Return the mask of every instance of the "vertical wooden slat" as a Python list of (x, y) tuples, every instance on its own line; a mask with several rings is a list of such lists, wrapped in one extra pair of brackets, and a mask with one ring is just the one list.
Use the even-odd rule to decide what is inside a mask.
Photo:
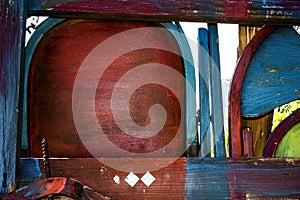
[(221, 78), (220, 69), (219, 46), (219, 40), (218, 35), (217, 24), (208, 24), (209, 42), (209, 47), (211, 59), (210, 65), (211, 83), (211, 94), (212, 110), (212, 114), (211, 118), (213, 131), (214, 135), (214, 139), (215, 157), (226, 157), (225, 144), (224, 125), (223, 110), (222, 95)]
[(209, 84), (210, 86), (209, 79), (209, 48), (208, 31), (204, 28), (200, 28), (198, 31), (199, 49), (198, 53), (199, 75), (199, 97), (200, 101), (199, 106), (200, 110), (199, 114), (200, 130), (200, 146), (201, 144), (200, 153), (200, 157), (211, 157), (211, 152), (210, 121), (210, 103)]
[(24, 7), (24, 1), (20, 0), (16, 1), (12, 0), (0, 0), (0, 22), (1, 26), (0, 31), (0, 95), (0, 172), (0, 193), (11, 191), (15, 188), (15, 179), (17, 156), (17, 149), (18, 145), (17, 136), (18, 112), (19, 86), (21, 60), (24, 38)]

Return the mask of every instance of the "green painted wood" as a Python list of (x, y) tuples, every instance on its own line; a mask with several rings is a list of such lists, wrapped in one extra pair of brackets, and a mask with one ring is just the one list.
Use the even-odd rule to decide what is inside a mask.
[(25, 17), (23, 0), (16, 1), (0, 0), (0, 22), (1, 26), (0, 31), (0, 50), (1, 54), (0, 59), (0, 131), (0, 193), (4, 193), (13, 190), (15, 187), (16, 181), (15, 183), (16, 174), (18, 151), (18, 129), (19, 101), (20, 74), (24, 41), (24, 28), (25, 26), (24, 21)]
[(300, 123), (299, 123), (295, 125), (284, 135), (277, 148), (275, 155), (275, 157), (300, 157)]
[(211, 147), (210, 124), (210, 70), (209, 72), (210, 65), (209, 46), (208, 31), (204, 28), (200, 28), (198, 31), (198, 40), (199, 44), (198, 49), (199, 49), (198, 53), (199, 85), (199, 111), (200, 133), (200, 157), (211, 157)]
[(244, 116), (258, 116), (266, 113), (281, 105), (300, 98), (300, 84), (299, 80), (300, 76), (300, 59), (299, 55), (300, 51), (300, 35), (291, 27), (282, 27), (272, 33), (260, 46), (256, 51), (247, 69), (243, 82), (241, 100), (241, 114)]
[(178, 1), (164, 0), (107, 0), (103, 1), (89, 0), (30, 0), (28, 3), (28, 11), (30, 15), (48, 15), (54, 17), (79, 17), (134, 20), (169, 21), (202, 21), (213, 23), (218, 22), (252, 24), (300, 24), (300, 4), (298, 1), (268, 0), (260, 0), (256, 1), (248, 0), (236, 0), (232, 1), (222, 0), (180, 0)]

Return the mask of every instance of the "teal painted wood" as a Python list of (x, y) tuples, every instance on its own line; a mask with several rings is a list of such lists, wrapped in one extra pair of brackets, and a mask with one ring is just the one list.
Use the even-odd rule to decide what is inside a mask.
[(209, 47), (211, 59), (210, 60), (210, 73), (211, 85), (210, 83), (211, 91), (211, 103), (212, 101), (211, 110), (211, 119), (214, 138), (214, 142), (215, 156), (218, 157), (226, 157), (225, 145), (224, 124), (223, 112), (222, 91), (221, 80), (220, 65), (219, 46), (219, 42), (217, 24), (208, 24), (209, 42)]
[(0, 59), (0, 193), (4, 193), (13, 190), (15, 186), (16, 173), (18, 152), (18, 131), (19, 99), (20, 70), (21, 70), (22, 57), (25, 35), (23, 34), (25, 29), (25, 24), (24, 20), (26, 19), (24, 9), (24, 4), (23, 0), (15, 1), (0, 0), (0, 22), (1, 26), (0, 31), (0, 50), (1, 54)]
[(26, 56), (25, 57), (24, 83), (23, 84), (24, 86), (23, 91), (24, 97), (23, 101), (22, 124), (22, 137), (21, 148), (25, 150), (28, 150), (28, 118), (27, 120), (28, 114), (27, 105), (28, 83), (28, 79), (30, 63), (34, 52), (37, 45), (44, 35), (46, 33), (57, 24), (65, 20), (66, 19), (56, 18), (48, 18), (48, 19), (44, 21), (38, 26), (28, 42), (25, 51)]
[(200, 157), (211, 157), (211, 146), (210, 125), (210, 95), (209, 90), (210, 84), (209, 79), (210, 81), (210, 73), (209, 71), (210, 65), (209, 47), (208, 30), (204, 28), (200, 28), (198, 31), (198, 35), (199, 49), (198, 53), (199, 85), (199, 108), (200, 136)]
[[(179, 45), (181, 51), (185, 69), (186, 85), (186, 118), (185, 116), (186, 124), (186, 141), (187, 147), (192, 144), (195, 138), (197, 132), (196, 129), (196, 97), (195, 93), (196, 89), (195, 72), (193, 60), (190, 47), (182, 29), (178, 22), (175, 26), (173, 23), (162, 23), (163, 26), (168, 29), (177, 41)], [(24, 93), (26, 96), (28, 89), (28, 75), (31, 59), (37, 45), (43, 36), (48, 31), (57, 24), (63, 21), (65, 19), (55, 18), (49, 18), (39, 25), (29, 41), (26, 50), (25, 80), (24, 85)], [(24, 99), (24, 110), (22, 115), (24, 119), (22, 125), (22, 136), (23, 140), (22, 145), (23, 148), (28, 148), (28, 130), (27, 123), (28, 125), (27, 116), (28, 116), (26, 107), (27, 103), (27, 96)]]
[(272, 33), (262, 44), (255, 53), (247, 69), (242, 88), (241, 105), (241, 114), (244, 116), (248, 116), (252, 117), (261, 115), (281, 105), (300, 98), (300, 56), (299, 58), (300, 50), (300, 35), (291, 27), (282, 27)]

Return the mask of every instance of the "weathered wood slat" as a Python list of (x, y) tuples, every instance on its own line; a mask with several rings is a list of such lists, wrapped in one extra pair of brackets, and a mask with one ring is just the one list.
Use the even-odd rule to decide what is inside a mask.
[[(129, 172), (122, 172), (109, 168), (101, 163), (96, 159), (74, 159), (51, 159), (52, 172), (53, 176), (71, 177), (90, 187), (97, 192), (105, 194), (118, 199), (204, 199), (224, 199), (229, 198), (233, 199), (260, 198), (300, 198), (300, 186), (299, 182), (300, 174), (300, 159), (259, 159), (257, 158), (251, 159), (239, 158), (241, 159), (224, 158), (220, 159), (186, 158), (180, 158), (169, 166), (156, 171), (150, 172), (157, 179), (148, 187), (140, 181), (132, 188), (124, 180)], [(32, 173), (29, 168), (24, 167), (29, 163), (32, 165), (32, 159), (21, 159), (21, 169), (27, 169), (22, 171), (22, 176), (27, 176)], [(138, 159), (131, 159), (132, 166), (141, 164)], [(118, 176), (120, 182), (114, 180), (114, 176)], [(41, 158), (39, 161), (39, 167), (43, 166)], [(140, 177), (144, 174), (136, 174)], [(28, 178), (22, 177), (28, 180)]]
[(300, 98), (300, 84), (299, 80), (300, 76), (300, 35), (291, 27), (282, 27), (272, 33), (260, 46), (256, 51), (247, 69), (243, 83), (241, 99), (241, 114), (244, 116), (258, 116), (264, 114), (277, 107), (289, 102)]
[(222, 93), (221, 76), (220, 66), (219, 43), (219, 37), (218, 33), (217, 24), (208, 24), (209, 44), (210, 66), (210, 81), (211, 103), (212, 101), (211, 110), (211, 120), (214, 138), (213, 137), (214, 142), (215, 156), (218, 157), (226, 157), (225, 144), (224, 122), (223, 111)]
[(200, 28), (198, 31), (198, 36), (199, 44), (198, 49), (199, 49), (198, 53), (199, 75), (199, 111), (200, 133), (200, 152), (199, 157), (211, 157), (211, 147), (210, 124), (210, 78), (209, 67), (210, 67), (209, 44), (208, 31), (204, 28)]
[(232, 1), (224, 0), (180, 0), (178, 1), (170, 0), (97, 0), (30, 0), (28, 3), (28, 12), (32, 15), (47, 15), (57, 17), (91, 17), (113, 19), (164, 21), (201, 21), (214, 23), (217, 22), (224, 22), (250, 24), (300, 24), (300, 2), (296, 1), (284, 1), (270, 0), (266, 1), (260, 0), (259, 1), (245, 0), (240, 1), (236, 0)]
[(25, 35), (23, 34), (24, 26), (24, 19), (26, 18), (24, 15), (24, 4), (23, 0), (17, 1), (0, 0), (0, 22), (1, 26), (0, 31), (0, 53), (1, 51), (0, 60), (0, 193), (1, 193), (13, 190), (15, 186), (15, 181), (17, 149), (17, 130), (19, 106), (19, 89), (21, 62)]

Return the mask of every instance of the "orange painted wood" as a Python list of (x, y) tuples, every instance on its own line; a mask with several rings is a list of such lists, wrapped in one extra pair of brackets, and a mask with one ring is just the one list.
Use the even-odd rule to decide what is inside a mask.
[[(142, 22), (80, 20), (69, 20), (56, 26), (43, 37), (34, 52), (30, 66), (29, 83), (29, 118), (30, 152), (32, 157), (41, 157), (41, 137), (47, 138), (49, 146), (49, 154), (53, 157), (91, 157), (78, 136), (72, 113), (72, 94), (75, 80), (82, 62), (97, 45), (114, 35), (131, 29), (145, 27), (162, 27), (161, 23)], [(107, 67), (99, 81), (95, 96), (95, 110), (99, 124), (106, 135), (113, 144), (127, 151), (137, 153), (146, 153), (160, 149), (169, 143), (179, 131), (180, 138), (175, 143), (174, 152), (185, 144), (185, 137), (183, 132), (185, 125), (181, 123), (181, 129), (179, 129), (180, 121), (184, 115), (181, 111), (179, 103), (173, 92), (180, 93), (180, 98), (185, 98), (185, 85), (180, 79), (171, 75), (165, 78), (171, 82), (178, 83), (174, 91), (155, 83), (142, 86), (133, 92), (130, 101), (130, 114), (136, 124), (144, 126), (150, 123), (149, 108), (155, 104), (160, 104), (166, 109), (167, 119), (163, 129), (155, 136), (143, 138), (134, 137), (121, 130), (115, 122), (111, 109), (111, 96), (116, 84), (123, 75), (135, 67), (143, 64), (156, 63), (168, 66), (180, 73), (184, 74), (183, 63), (181, 56), (159, 49), (144, 49), (132, 51), (120, 56), (106, 48), (111, 56), (118, 57), (108, 66), (101, 66), (101, 68)], [(170, 48), (179, 50), (177, 42), (168, 31), (156, 34), (155, 42), (162, 43)], [(92, 104), (94, 99), (85, 99), (85, 87), (90, 88), (88, 75), (84, 87), (82, 84), (82, 104)], [(104, 152), (98, 152), (105, 157), (116, 156), (113, 149), (108, 146)], [(124, 90), (139, 83), (133, 78), (124, 85)], [(95, 112), (84, 113), (88, 121), (94, 117)], [(96, 135), (90, 137), (87, 143), (91, 145), (99, 145), (94, 143)], [(156, 76), (158, 72), (150, 72), (148, 76)], [(93, 129), (86, 123), (87, 133)], [(140, 37), (147, 37), (147, 33), (141, 33)], [(138, 38), (133, 42), (139, 42)], [(113, 47), (119, 45), (114, 43)], [(125, 109), (121, 107), (117, 109)]]

